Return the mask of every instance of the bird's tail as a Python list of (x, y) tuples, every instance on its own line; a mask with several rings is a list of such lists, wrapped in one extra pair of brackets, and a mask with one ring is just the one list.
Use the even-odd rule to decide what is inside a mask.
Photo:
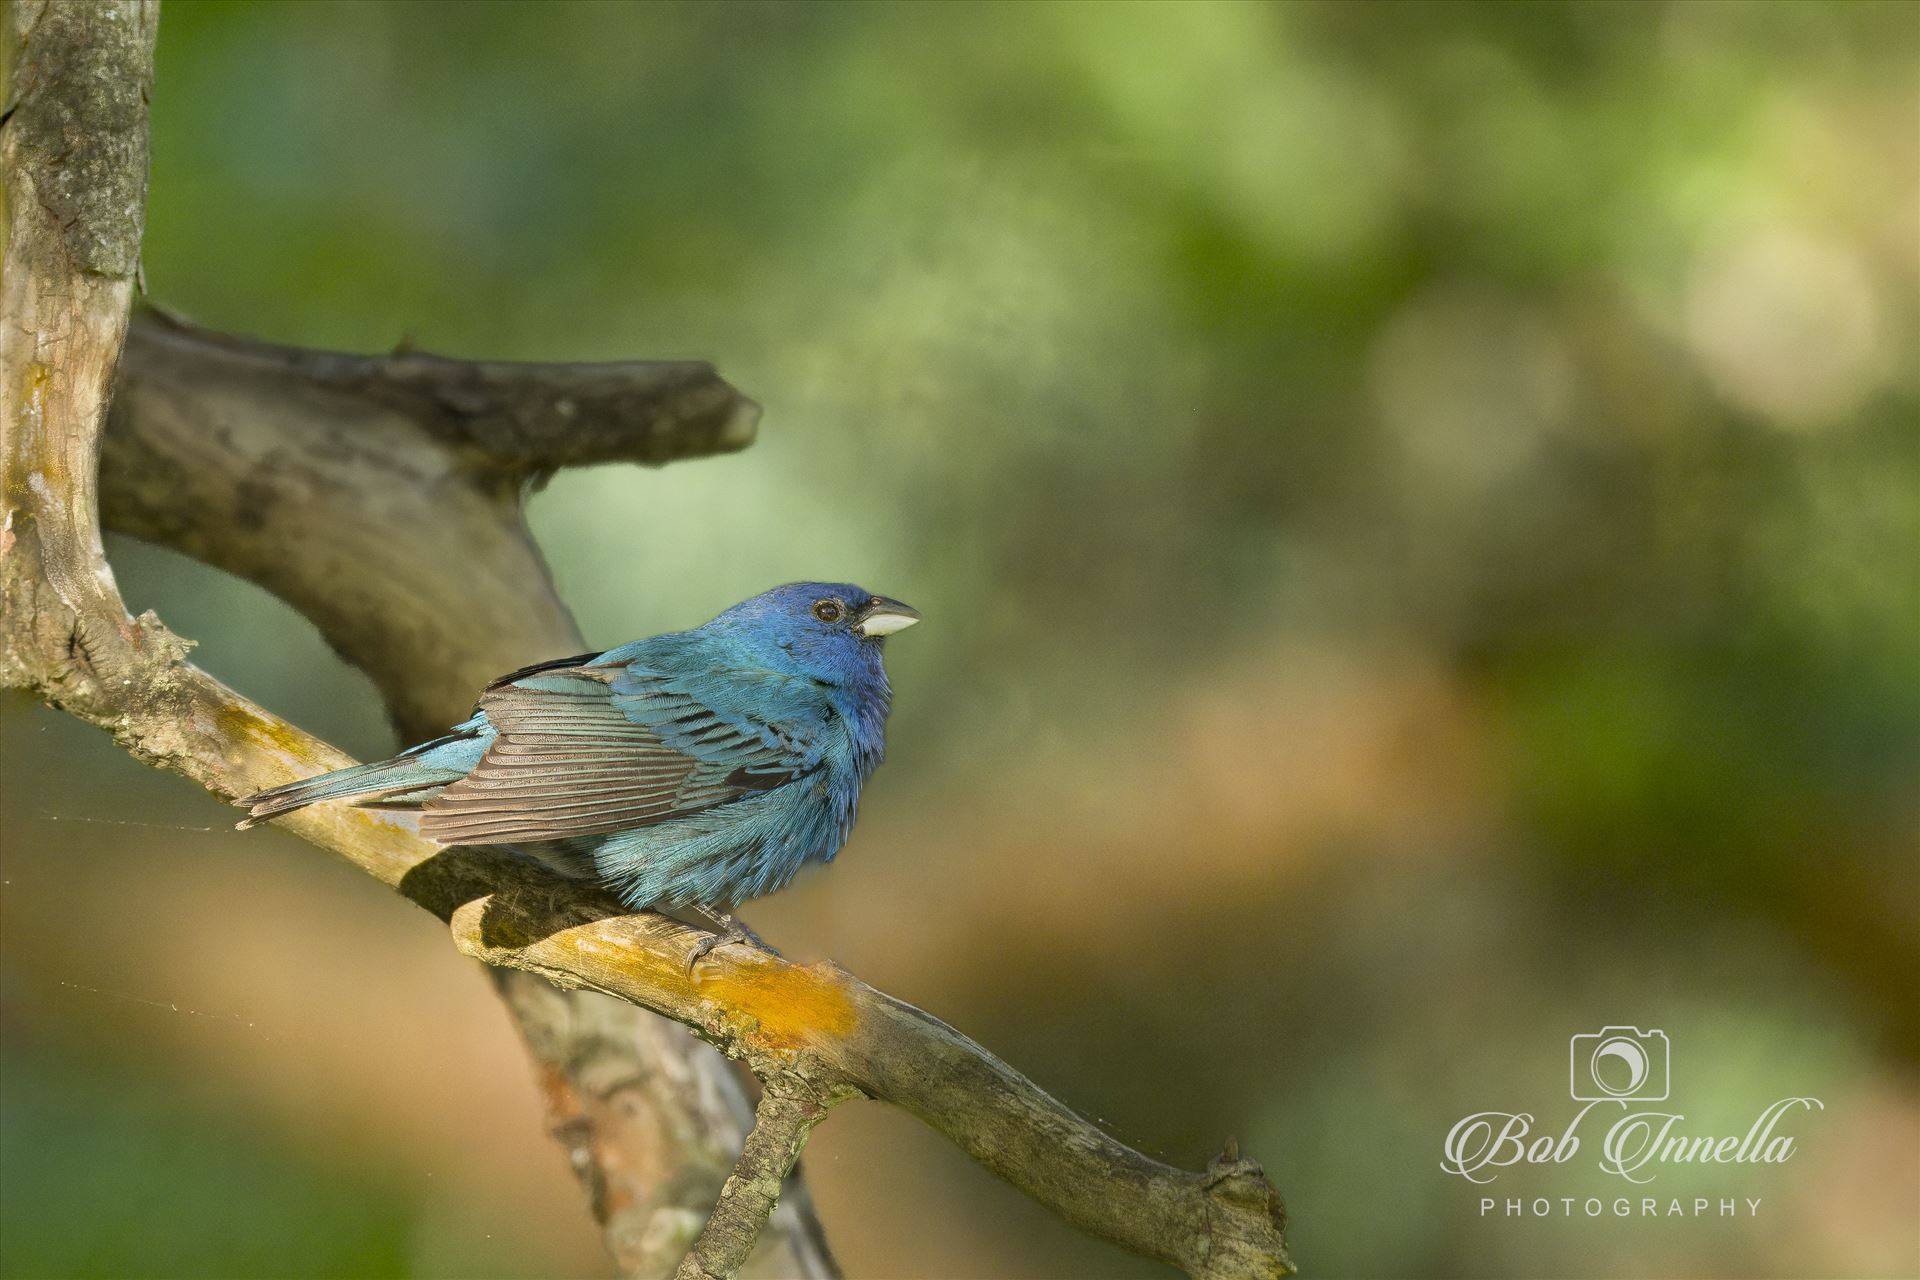
[(348, 799), (364, 805), (405, 806), (423, 803), (442, 788), (464, 776), (483, 752), (486, 739), (458, 733), (410, 750), (388, 760), (344, 768), (236, 799), (233, 803), (249, 812), (237, 825), (240, 830), (321, 801)]

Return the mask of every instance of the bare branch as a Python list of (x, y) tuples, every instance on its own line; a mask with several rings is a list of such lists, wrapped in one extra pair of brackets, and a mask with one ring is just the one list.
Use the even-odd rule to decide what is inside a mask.
[[(403, 732), (418, 736), (463, 717), (474, 690), (502, 669), (584, 646), (527, 533), (518, 506), (519, 483), (565, 461), (660, 461), (741, 446), (751, 439), (758, 409), (702, 364), (466, 365), (425, 356), (357, 357), (268, 346), (211, 333), (173, 317), (137, 317), (120, 366), (101, 478), (107, 525), (172, 546), (270, 587), (312, 618), (332, 645), (373, 676)], [(175, 661), (185, 648), (154, 619), (127, 620), (97, 538), (93, 451), (136, 271), (146, 169), (145, 103), (157, 6), (16, 3), (9, 11), (10, 100), (4, 141), (11, 224), (5, 274), (4, 509), (0, 516), (0, 682), (31, 688), (107, 727), (145, 758), (182, 760), (212, 747), (207, 718), (257, 726), (247, 705)], [(531, 1053), (556, 1135), (566, 1146), (623, 1275), (665, 1276), (696, 1232), (746, 1134), (752, 1109), (728, 1066), (679, 1027), (593, 992), (561, 993), (533, 974), (491, 971)], [(748, 1272), (822, 1279), (838, 1275), (799, 1183)], [(269, 734), (243, 747), (245, 770), (288, 759)]]
[[(690, 1245), (719, 1192), (729, 1164), (740, 1148), (753, 1107), (729, 1066), (683, 1027), (595, 991), (561, 991), (536, 974), (494, 968), (504, 998), (516, 1014), (533, 1054), (554, 1130), (590, 1192), (593, 1210), (623, 1276), (667, 1277)], [(797, 1172), (777, 1215), (745, 1270), (752, 1277), (830, 1277), (839, 1275)]]
[(745, 1264), (776, 1206), (784, 1183), (812, 1129), (825, 1115), (828, 1107), (813, 1098), (789, 1094), (779, 1080), (768, 1082), (756, 1111), (756, 1117), (733, 1174), (727, 1180), (703, 1230), (674, 1273), (675, 1280), (731, 1280)]
[[(666, 1015), (748, 1066), (773, 1088), (775, 1115), (749, 1142), (741, 1213), (730, 1211), (697, 1255), (724, 1269), (739, 1259), (739, 1229), (763, 1218), (773, 1199), (764, 1178), (816, 1117), (786, 1110), (798, 1098), (822, 1108), (862, 1094), (905, 1107), (991, 1169), (1083, 1230), (1201, 1277), (1273, 1276), (1289, 1272), (1279, 1200), (1257, 1164), (1230, 1151), (1198, 1174), (1152, 1161), (1096, 1129), (954, 1029), (826, 964), (800, 968), (748, 948), (721, 948), (688, 974), (696, 932), (652, 913), (629, 914), (606, 893), (488, 850), (444, 849), (421, 839), (401, 816), (325, 805), (282, 818), (280, 825), (349, 861), (447, 920), (461, 951), (569, 988), (598, 991)], [(0, 676), (110, 730), (131, 752), (228, 798), (347, 763), (343, 755), (237, 695), (183, 660), (184, 646), (153, 618), (128, 618), (99, 545), (95, 457), (137, 259), (138, 198), (130, 230), (108, 209), (80, 207), (52, 171), (76, 153), (90, 166), (144, 169), (144, 93), (126, 96), (149, 77), (154, 5), (128, 2), (104, 6), (15, 4), (10, 35), (21, 52), (17, 104), (0, 148), (12, 219), (0, 305), (0, 401), (7, 411), (0, 497)], [(447, 441), (438, 435), (381, 458), (380, 466), (429, 468), (406, 497), (411, 508), (446, 466)], [(512, 520), (495, 489), (496, 544), (508, 555)], [(118, 168), (104, 188), (138, 196)], [(356, 421), (349, 397), (323, 415)], [(425, 698), (401, 718), (443, 714)], [(195, 524), (182, 520), (169, 536), (190, 544)], [(102, 100), (98, 140), (84, 109)], [(276, 495), (264, 509), (307, 510)], [(399, 413), (381, 401), (359, 415)], [(497, 600), (526, 584), (501, 582)], [(137, 148), (114, 131), (138, 133)]]
[(115, 675), (164, 665), (177, 652), (167, 638), (149, 634), (127, 620), (101, 550), (94, 487), (98, 436), (124, 335), (138, 257), (148, 168), (147, 105), (158, 2), (122, 0), (87, 7), (21, 0), (6, 10), (11, 86), (0, 143), (9, 225), (0, 292), (0, 402), (4, 409), (5, 458), (0, 459), (0, 583), (10, 644), (0, 651), (0, 675), (10, 684), (32, 680), (58, 697), (61, 675), (37, 658), (67, 650), (89, 666)]
[[(453, 419), (429, 397), (395, 402), (430, 414), (431, 425), (387, 404), (362, 402), (352, 388), (379, 383), (396, 359), (306, 352), (219, 335), (175, 317), (141, 314), (132, 323), (103, 449), (100, 502), (107, 527), (166, 545), (266, 586), (305, 614), (335, 649), (374, 678), (404, 736), (421, 739), (466, 716), (474, 691), (503, 669), (586, 647), (524, 525), (517, 485), (498, 483), (505, 469), (476, 463), (481, 436), (453, 443)], [(533, 1057), (554, 1132), (586, 1187), (609, 1248), (625, 1275), (664, 1275), (689, 1243), (745, 1134), (752, 1108), (725, 1067), (680, 1029), (590, 992), (562, 994), (529, 975), (496, 970), (495, 981)], [(730, 438), (672, 397), (583, 397), (575, 418), (607, 448), (655, 459), (732, 445), (758, 411), (707, 367), (629, 363), (600, 366), (489, 365), (490, 385), (503, 406), (521, 405), (560, 387), (610, 382), (629, 369), (672, 368), (704, 402), (730, 404)], [(764, 1275), (824, 1277), (836, 1274), (802, 1188), (750, 1270)], [(493, 411), (468, 400), (474, 422)]]
[(498, 863), (477, 850), (454, 850), (410, 873), (403, 892), (448, 919), (459, 948), (491, 963), (526, 968), (562, 985), (582, 985), (619, 996), (683, 1022), (722, 1051), (743, 1059), (762, 1080), (796, 1079), (829, 1103), (863, 1095), (897, 1104), (920, 1118), (985, 1166), (1088, 1233), (1203, 1277), (1268, 1276), (1288, 1273), (1281, 1202), (1257, 1163), (1230, 1151), (1199, 1174), (1178, 1170), (1134, 1152), (1066, 1108), (1010, 1067), (933, 1016), (875, 990), (829, 963), (798, 967), (750, 948), (720, 948), (689, 978), (684, 964), (698, 935), (651, 913), (631, 915), (609, 896), (575, 890), (536, 868)]
[[(108, 527), (169, 546), (266, 587), (312, 620), (338, 652), (376, 681), (403, 733), (428, 735), (465, 716), (477, 688), (502, 671), (583, 647), (527, 530), (519, 499), (522, 478), (572, 459), (659, 461), (741, 447), (751, 440), (759, 409), (704, 365), (631, 362), (601, 365), (472, 364), (426, 356), (363, 357), (259, 344), (144, 314), (133, 322), (104, 447), (101, 501)], [(532, 407), (570, 400), (570, 416)]]
[(625, 361), (594, 363), (543, 363), (457, 360), (404, 348), (383, 356), (328, 352), (270, 344), (201, 328), (177, 314), (156, 308), (137, 329), (127, 357), (147, 367), (206, 372), (225, 384), (252, 383), (272, 397), (334, 396), (359, 406), (382, 406), (441, 440), (476, 471), (518, 482), (566, 467), (619, 461), (652, 464), (741, 450), (754, 441), (760, 407), (719, 377), (711, 364), (703, 361)]

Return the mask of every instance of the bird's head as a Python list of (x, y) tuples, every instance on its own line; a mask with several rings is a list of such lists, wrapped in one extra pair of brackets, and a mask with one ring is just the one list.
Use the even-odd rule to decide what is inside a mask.
[(739, 642), (774, 646), (804, 676), (841, 685), (880, 671), (880, 651), (886, 637), (917, 623), (921, 614), (904, 603), (846, 583), (801, 582), (776, 587), (731, 608), (714, 619), (707, 627), (724, 631)]

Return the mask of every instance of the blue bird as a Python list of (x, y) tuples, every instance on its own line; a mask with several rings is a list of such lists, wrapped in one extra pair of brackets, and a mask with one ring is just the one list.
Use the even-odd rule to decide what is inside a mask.
[(324, 800), (420, 811), (421, 834), (443, 844), (510, 846), (574, 877), (600, 879), (631, 908), (692, 909), (718, 924), (724, 934), (703, 939), (694, 960), (717, 944), (752, 938), (726, 910), (782, 888), (806, 862), (832, 860), (854, 824), (860, 788), (882, 760), (891, 693), (881, 657), (884, 638), (920, 620), (911, 607), (852, 585), (808, 582), (777, 587), (727, 610), (698, 628), (639, 640), (610, 650), (537, 664), (505, 675), (484, 689), (472, 717), (441, 737), (383, 761), (351, 767), (241, 798), (242, 828)]

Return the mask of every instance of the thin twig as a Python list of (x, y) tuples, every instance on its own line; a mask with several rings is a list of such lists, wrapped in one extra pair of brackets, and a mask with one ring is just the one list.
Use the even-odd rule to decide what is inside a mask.
[(780, 1197), (782, 1187), (814, 1125), (826, 1116), (827, 1107), (819, 1101), (769, 1085), (762, 1094), (751, 1130), (732, 1174), (728, 1177), (705, 1227), (674, 1273), (675, 1280), (732, 1280), (749, 1258)]

